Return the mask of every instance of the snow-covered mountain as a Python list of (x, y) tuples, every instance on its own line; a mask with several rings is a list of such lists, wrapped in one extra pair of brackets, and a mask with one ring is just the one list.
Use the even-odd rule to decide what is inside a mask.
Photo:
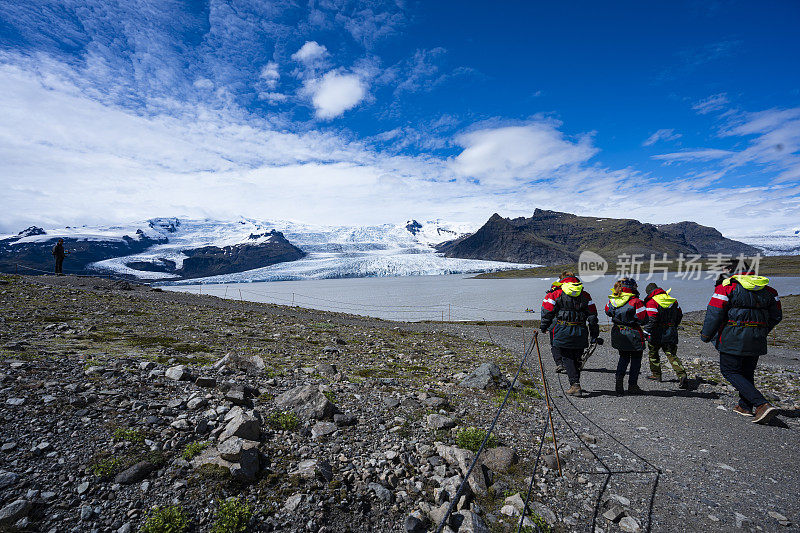
[(737, 237), (737, 239), (759, 249), (763, 255), (769, 256), (776, 255), (796, 255), (800, 254), (800, 228), (793, 228), (786, 231), (777, 232), (769, 234), (755, 235)]
[[(287, 221), (262, 221), (246, 218), (230, 221), (182, 218), (158, 218), (141, 222), (109, 227), (78, 227), (48, 230), (33, 227), (15, 236), (7, 237), (9, 250), (22, 245), (32, 246), (38, 244), (42, 249), (56, 238), (63, 238), (73, 245), (91, 243), (107, 244), (132, 242), (133, 235), (141, 245), (127, 253), (110, 254), (86, 264), (86, 269), (157, 281), (187, 282), (185, 277), (202, 278), (206, 281), (260, 281), (380, 276), (424, 275), (477, 272), (522, 267), (518, 264), (445, 258), (436, 253), (434, 245), (465, 235), (473, 229), (470, 225), (449, 223), (438, 220), (421, 222), (410, 220), (403, 224), (386, 224), (371, 226), (326, 226)], [(226, 271), (212, 278), (213, 269), (197, 270), (197, 263), (207, 266), (209, 260), (217, 260), (243, 248), (248, 250), (292, 245), (306, 253), (305, 257), (292, 256), (245, 269), (226, 265)], [(252, 256), (247, 264), (253, 265)]]

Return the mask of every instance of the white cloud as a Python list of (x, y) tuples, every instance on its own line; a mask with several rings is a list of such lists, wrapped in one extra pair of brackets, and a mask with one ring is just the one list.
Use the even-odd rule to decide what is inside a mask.
[(307, 41), (300, 49), (290, 57), (295, 61), (300, 62), (306, 65), (312, 65), (328, 55), (327, 48), (323, 45), (321, 45), (315, 41)]
[(670, 141), (675, 140), (681, 137), (682, 135), (674, 131), (674, 129), (659, 129), (648, 137), (643, 143), (643, 146), (650, 146), (660, 141)]
[[(143, 111), (98, 98), (103, 94), (72, 82), (79, 77), (71, 66), (39, 59), (35, 66), (0, 62), (0, 163), (0, 188), (3, 192), (0, 231), (15, 232), (29, 225), (54, 226), (120, 222), (154, 216), (189, 216), (229, 218), (241, 215), (266, 219), (295, 219), (324, 224), (368, 224), (419, 218), (440, 218), (481, 223), (495, 210), (509, 216), (529, 216), (535, 206), (590, 215), (633, 217), (657, 223), (688, 219), (718, 227), (722, 232), (742, 232), (742, 220), (746, 218), (748, 233), (800, 225), (800, 191), (795, 183), (763, 183), (758, 186), (709, 186), (713, 179), (663, 182), (630, 169), (609, 169), (591, 161), (597, 151), (589, 136), (566, 137), (556, 121), (539, 119), (513, 125), (486, 123), (455, 137), (462, 153), (450, 159), (427, 154), (411, 157), (378, 151), (335, 130), (295, 130), (274, 117), (258, 118), (233, 105), (217, 106), (164, 97), (160, 107)], [(789, 156), (797, 151), (798, 110), (773, 110), (738, 117), (722, 134), (747, 140), (747, 150), (710, 160), (728, 162), (736, 156), (788, 177), (798, 168)], [(391, 143), (410, 133), (389, 131), (383, 138)], [(449, 132), (454, 122), (445, 120)]]
[(336, 71), (330, 71), (321, 78), (309, 80), (304, 84), (303, 92), (311, 97), (311, 101), (314, 107), (317, 118), (328, 120), (339, 116), (358, 105), (366, 97), (367, 85), (360, 77), (354, 74), (343, 73)]
[(263, 81), (268, 89), (275, 89), (277, 85), (280, 78), (280, 74), (278, 69), (278, 65), (275, 61), (271, 61), (263, 66), (260, 73), (260, 77)]
[(456, 136), (455, 142), (464, 149), (452, 162), (452, 166), (456, 173), (464, 177), (477, 178), (483, 183), (510, 185), (516, 181), (546, 178), (549, 173), (567, 166), (576, 165), (587, 161), (598, 151), (591, 144), (590, 136), (583, 136), (574, 141), (568, 140), (557, 128), (558, 124), (551, 121), (537, 121), (522, 125), (481, 129)]
[(214, 85), (212, 81), (206, 78), (198, 78), (193, 84), (195, 88), (201, 89), (205, 89), (209, 90), (214, 88)]
[(726, 93), (721, 93), (719, 94), (713, 95), (694, 104), (692, 107), (697, 113), (703, 115), (723, 109), (729, 102)]
[(671, 153), (654, 155), (653, 158), (658, 160), (671, 161), (689, 161), (693, 160), (700, 161), (708, 161), (720, 159), (724, 159), (732, 155), (734, 152), (728, 150), (716, 149), (698, 149), (696, 150), (689, 150)]

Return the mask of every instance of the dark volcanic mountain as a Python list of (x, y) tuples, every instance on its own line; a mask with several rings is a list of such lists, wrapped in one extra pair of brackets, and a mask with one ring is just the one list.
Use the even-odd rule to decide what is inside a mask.
[(651, 254), (675, 256), (681, 253), (707, 255), (721, 253), (754, 255), (758, 252), (756, 248), (724, 237), (716, 229), (691, 222), (682, 222), (660, 226), (627, 219), (587, 217), (566, 213), (536, 209), (532, 217), (511, 219), (495, 214), (474, 234), (441, 244), (436, 248), (447, 257), (552, 265), (575, 262), (582, 250), (591, 250), (610, 260), (621, 254), (643, 254), (648, 259)]

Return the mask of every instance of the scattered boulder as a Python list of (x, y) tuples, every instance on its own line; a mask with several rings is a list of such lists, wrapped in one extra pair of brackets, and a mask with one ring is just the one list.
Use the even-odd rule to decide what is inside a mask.
[(621, 531), (628, 533), (640, 533), (642, 530), (641, 526), (637, 519), (630, 516), (624, 516), (619, 522), (619, 526)]
[(312, 438), (315, 440), (320, 440), (334, 434), (338, 429), (337, 425), (332, 422), (318, 422), (312, 427), (311, 432)]
[(223, 442), (231, 437), (235, 436), (245, 440), (254, 441), (258, 441), (261, 433), (260, 424), (259, 420), (252, 414), (243, 411), (239, 411), (230, 419), (219, 437), (219, 441)]
[(217, 382), (215, 378), (211, 376), (200, 376), (195, 380), (195, 384), (200, 387), (208, 388), (212, 388), (216, 387)]
[[(12, 485), (16, 484), (19, 479), (19, 475), (15, 473), (8, 471), (0, 470), (0, 491)], [(15, 448), (10, 446), (9, 446), (9, 451)], [(3, 451), (8, 451), (4, 449)]]
[(501, 446), (485, 450), (482, 455), (482, 462), (491, 470), (495, 472), (508, 473), (514, 465), (519, 462), (519, 458), (515, 450), (509, 447)]
[(32, 504), (30, 501), (23, 499), (19, 499), (10, 503), (1, 509), (0, 510), (0, 530), (4, 530), (9, 529), (20, 520), (26, 517), (32, 508)]
[(115, 483), (126, 484), (132, 484), (141, 481), (151, 474), (156, 469), (155, 465), (147, 461), (141, 461), (116, 475), (114, 479)]
[(232, 368), (248, 374), (255, 375), (262, 373), (266, 368), (266, 364), (262, 358), (258, 355), (241, 355), (232, 353), (228, 353), (214, 364), (213, 368), (218, 370), (224, 367)]
[(221, 458), (227, 461), (234, 462), (238, 462), (245, 451), (258, 448), (259, 442), (251, 440), (244, 439), (237, 436), (233, 436), (218, 444), (217, 449)]
[(437, 414), (429, 414), (426, 420), (427, 424), (430, 428), (435, 430), (450, 429), (456, 426), (456, 421), (452, 418), (443, 415)]
[(318, 420), (331, 419), (337, 410), (333, 403), (330, 402), (326, 396), (319, 391), (318, 387), (312, 384), (308, 384), (293, 388), (280, 395), (274, 400), (278, 408), (291, 410), (299, 416), (303, 418), (309, 419), (313, 418)]
[(460, 387), (473, 388), (484, 390), (495, 388), (507, 388), (509, 384), (508, 380), (504, 377), (499, 367), (494, 363), (484, 363), (465, 377), (460, 383)]
[(191, 376), (187, 369), (185, 365), (177, 365), (171, 367), (166, 370), (165, 375), (166, 378), (177, 381), (191, 381)]
[(378, 499), (387, 504), (391, 503), (393, 500), (393, 493), (388, 489), (382, 485), (378, 483), (372, 483), (368, 484), (368, 488), (373, 491), (374, 491)]

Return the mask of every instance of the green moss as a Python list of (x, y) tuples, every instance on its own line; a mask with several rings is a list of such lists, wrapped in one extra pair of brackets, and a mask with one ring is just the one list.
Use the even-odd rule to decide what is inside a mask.
[(206, 441), (201, 442), (192, 442), (187, 445), (182, 453), (182, 457), (186, 460), (189, 461), (198, 455), (210, 445), (210, 442)]
[(151, 510), (139, 531), (141, 533), (182, 533), (188, 529), (189, 525), (189, 518), (179, 506), (168, 506), (166, 507), (156, 507)]
[(131, 428), (119, 428), (114, 431), (113, 438), (114, 440), (131, 442), (137, 444), (143, 444), (145, 440), (146, 436), (143, 431)]
[[(473, 427), (468, 427), (458, 432), (456, 436), (456, 443), (458, 447), (470, 450), (470, 451), (477, 452), (487, 433), (486, 430)], [(486, 443), (486, 448), (492, 448), (497, 446), (497, 441), (494, 435), (490, 435)]]
[(90, 465), (89, 470), (95, 475), (99, 477), (109, 477), (121, 471), (125, 461), (121, 458), (111, 458), (100, 460)]
[(211, 529), (211, 533), (245, 533), (248, 529), (248, 525), (253, 515), (252, 507), (248, 503), (235, 498), (231, 498), (224, 500), (218, 500), (217, 503), (218, 508), (216, 520)]
[(296, 414), (290, 411), (286, 411), (282, 412), (276, 412), (270, 413), (267, 417), (268, 424), (274, 429), (290, 431), (297, 429), (300, 424), (300, 422)]

